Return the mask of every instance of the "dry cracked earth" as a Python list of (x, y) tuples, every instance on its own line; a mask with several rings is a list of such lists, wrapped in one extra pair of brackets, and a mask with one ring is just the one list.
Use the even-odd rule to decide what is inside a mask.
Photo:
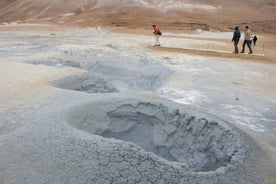
[[(182, 53), (158, 52), (147, 49), (147, 43), (153, 37), (140, 35), (117, 34), (103, 29), (94, 28), (62, 32), (49, 31), (37, 32), (2, 32), (0, 53), (1, 75), (0, 169), (0, 183), (6, 184), (37, 183), (78, 183), (82, 184), (149, 183), (167, 183), (237, 184), (246, 183), (250, 184), (273, 183), (273, 174), (275, 170), (275, 161), (273, 156), (275, 145), (275, 96), (273, 82), (263, 84), (263, 92), (256, 83), (249, 80), (253, 77), (260, 82), (275, 75), (274, 63), (246, 62), (237, 58), (229, 59), (186, 55)], [(168, 37), (168, 43), (178, 43), (181, 40)], [(251, 68), (250, 73), (242, 73), (247, 66)], [(190, 39), (182, 38), (188, 45), (192, 43)], [(229, 73), (225, 69), (226, 65)]]
[[(0, 164), (0, 184), (7, 184), (203, 184), (276, 184), (276, 113), (276, 92), (275, 47), (276, 19), (275, 15), (276, 3), (272, 0), (226, 0), (222, 1), (170, 0), (165, 3), (161, 0), (85, 0), (73, 1), (9, 0), (1, 0), (0, 5)], [(243, 54), (233, 55), (232, 32), (236, 24), (244, 31), (244, 25), (249, 25), (254, 34), (258, 35), (257, 45), (253, 49), (254, 55)], [(163, 34), (160, 40), (162, 47), (153, 47), (152, 24), (160, 26)]]

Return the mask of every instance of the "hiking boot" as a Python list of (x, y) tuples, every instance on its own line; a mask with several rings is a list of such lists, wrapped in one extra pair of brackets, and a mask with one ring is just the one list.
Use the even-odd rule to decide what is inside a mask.
[(244, 51), (242, 51), (239, 53), (244, 53)]
[(249, 52), (248, 54), (253, 54), (253, 52)]

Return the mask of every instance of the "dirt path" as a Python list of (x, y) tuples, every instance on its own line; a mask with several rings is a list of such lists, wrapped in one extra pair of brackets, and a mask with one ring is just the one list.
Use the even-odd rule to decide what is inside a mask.
[(182, 48), (177, 48), (165, 47), (161, 47), (149, 46), (148, 48), (155, 51), (164, 52), (173, 52), (186, 54), (193, 55), (206, 56), (211, 57), (228, 58), (243, 59), (241, 60), (261, 62), (263, 63), (266, 62), (270, 62), (272, 61), (271, 58), (265, 57), (266, 56), (257, 55), (239, 54), (235, 54), (223, 52), (214, 51), (206, 50), (201, 50)]

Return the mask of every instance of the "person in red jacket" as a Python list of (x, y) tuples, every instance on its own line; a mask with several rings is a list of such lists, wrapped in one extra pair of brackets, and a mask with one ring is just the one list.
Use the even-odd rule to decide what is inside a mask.
[(153, 46), (160, 46), (159, 40), (159, 36), (160, 37), (162, 33), (161, 33), (159, 28), (157, 27), (159, 26), (153, 25), (152, 26), (154, 30), (153, 35), (154, 33), (155, 41), (155, 45)]

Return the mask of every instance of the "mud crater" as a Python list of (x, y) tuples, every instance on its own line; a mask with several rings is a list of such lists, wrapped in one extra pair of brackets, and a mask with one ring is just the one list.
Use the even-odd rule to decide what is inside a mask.
[(168, 71), (161, 74), (157, 73), (146, 72), (126, 69), (118, 67), (105, 66), (100, 64), (97, 64), (91, 68), (84, 74), (80, 76), (74, 75), (65, 77), (51, 82), (51, 84), (55, 86), (60, 88), (72, 90), (81, 91), (89, 93), (112, 93), (121, 92), (136, 91), (134, 92), (153, 90), (159, 87), (163, 84), (164, 79), (168, 76)]
[[(134, 143), (148, 152), (150, 152), (171, 162), (176, 162), (187, 165), (191, 171), (213, 171), (221, 167), (227, 166), (229, 164), (244, 151), (242, 147), (243, 142), (239, 132), (234, 128), (224, 122), (220, 122), (206, 115), (195, 113), (191, 110), (183, 111), (179, 109), (171, 109), (163, 104), (159, 104), (144, 102), (140, 102), (136, 104), (122, 104), (111, 107), (103, 104), (82, 108), (82, 111), (75, 111), (70, 117), (70, 124), (75, 127), (93, 134), (99, 135), (108, 138), (113, 138)], [(74, 113), (79, 113), (76, 117)]]
[(114, 93), (119, 91), (112, 83), (100, 77), (94, 77), (87, 74), (83, 74), (85, 75), (78, 76), (76, 75), (68, 76), (64, 78), (57, 80), (51, 82), (52, 85), (60, 88), (65, 89), (71, 90), (80, 91), (88, 93)]

